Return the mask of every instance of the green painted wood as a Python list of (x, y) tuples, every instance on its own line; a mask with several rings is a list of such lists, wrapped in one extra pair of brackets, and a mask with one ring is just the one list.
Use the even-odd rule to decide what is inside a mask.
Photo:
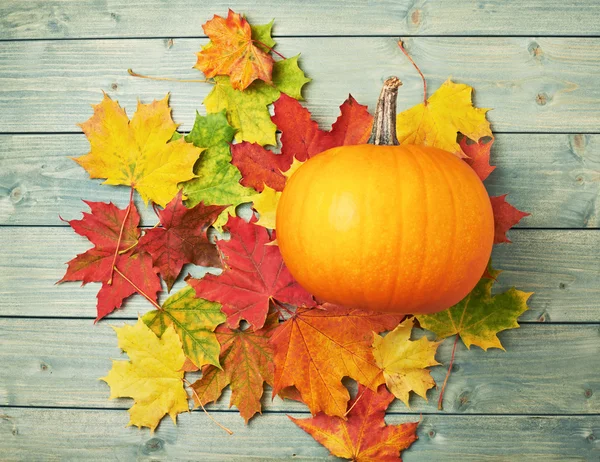
[[(233, 436), (228, 435), (197, 412), (179, 416), (177, 428), (169, 421), (164, 421), (153, 436), (148, 430), (139, 431), (135, 428), (122, 428), (129, 422), (126, 411), (93, 410), (29, 409), (6, 408), (0, 410), (0, 451), (10, 459), (25, 460), (136, 460), (140, 461), (163, 460), (175, 461), (196, 460), (221, 462), (234, 460), (257, 461), (298, 459), (303, 460), (339, 460), (328, 457), (328, 451), (282, 414), (274, 414), (252, 421), (248, 427), (232, 413), (214, 413), (215, 418), (235, 432)], [(419, 440), (401, 455), (406, 462), (429, 461), (465, 462), (500, 461), (597, 461), (600, 447), (597, 436), (600, 432), (600, 416), (583, 417), (497, 416), (480, 416), (426, 415), (418, 430)], [(385, 418), (389, 425), (415, 421), (416, 416), (393, 415)], [(302, 418), (307, 415), (293, 413), (293, 417)]]
[[(186, 131), (191, 128), (196, 108), (202, 110), (201, 102), (211, 89), (210, 84), (195, 83), (154, 82), (129, 76), (126, 71), (130, 67), (141, 73), (182, 78), (198, 78), (202, 75), (193, 68), (195, 54), (206, 41), (202, 39), (136, 40), (90, 40), (5, 42), (0, 48), (0, 132), (17, 132), (76, 131), (76, 122), (84, 122), (91, 114), (90, 104), (100, 102), (102, 89), (133, 112), (137, 99), (144, 101), (161, 98), (170, 90), (174, 117)], [(456, 81), (470, 83), (477, 91), (476, 102), (479, 106), (495, 108), (489, 114), (494, 130), (516, 132), (598, 132), (600, 114), (600, 38), (476, 38), (411, 38), (406, 40), (406, 46), (427, 77), (430, 89), (434, 90), (451, 74)], [(399, 94), (399, 111), (418, 103), (422, 94), (420, 78), (396, 45), (396, 37), (378, 38), (280, 38), (280, 51), (289, 57), (302, 51), (301, 63), (308, 75), (315, 78), (306, 91), (307, 105), (320, 123), (329, 124), (335, 120), (339, 106), (350, 92), (362, 103), (374, 106), (383, 80), (391, 75), (398, 75), (405, 83)]]
[[(600, 414), (600, 356), (599, 325), (555, 325), (527, 324), (518, 329), (501, 333), (500, 337), (506, 350), (493, 349), (486, 352), (474, 346), (469, 352), (461, 343), (457, 350), (454, 369), (445, 392), (444, 412), (465, 414)], [(109, 387), (97, 378), (107, 374), (111, 367), (111, 359), (126, 359), (117, 347), (116, 337), (111, 325), (122, 326), (124, 321), (102, 322), (96, 325), (89, 320), (0, 319), (0, 335), (4, 341), (0, 356), (3, 372), (0, 376), (0, 405), (11, 406), (128, 408), (132, 405), (129, 399), (108, 400)], [(411, 410), (399, 401), (395, 401), (390, 408), (390, 412), (437, 413), (438, 389), (428, 392), (429, 403), (416, 395), (411, 398)], [(263, 408), (271, 412), (305, 412), (306, 406), (293, 401), (271, 400), (271, 391), (268, 387), (263, 398)], [(453, 338), (442, 343), (436, 358), (446, 366), (432, 368), (432, 374), (437, 384), (443, 383), (451, 353)], [(208, 410), (228, 410), (230, 395), (228, 390), (216, 405), (207, 406)], [(349, 387), (355, 391), (355, 385), (348, 380)], [(193, 381), (196, 374), (188, 379)]]
[(191, 0), (176, 0), (168, 2), (135, 0), (131, 1), (119, 0), (103, 1), (85, 0), (78, 2), (59, 0), (36, 0), (25, 2), (17, 0), (4, 0), (0, 6), (0, 39), (46, 38), (193, 36), (203, 35), (201, 25), (215, 14), (225, 15), (228, 7), (246, 14), (251, 22), (257, 24), (276, 19), (275, 34), (280, 35), (374, 35), (386, 34), (471, 35), (598, 35), (600, 27), (596, 19), (600, 12), (600, 6), (593, 0), (573, 2), (536, 0), (525, 2), (506, 0), (449, 2), (398, 0), (371, 2), (351, 1), (337, 2), (333, 5), (317, 0), (302, 1), (298, 0), (256, 2), (248, 1), (212, 1), (208, 4)]
[[(499, 166), (486, 182), (491, 195), (510, 193), (508, 200), (521, 209), (532, 212), (532, 216), (525, 218), (518, 227), (529, 228), (596, 228), (600, 226), (598, 198), (600, 194), (600, 135), (563, 134), (536, 135), (524, 134), (499, 134), (492, 152), (492, 163)], [(86, 207), (80, 200), (114, 201), (125, 207), (128, 196), (128, 189), (103, 186), (101, 180), (89, 180), (88, 174), (70, 159), (87, 153), (90, 146), (83, 135), (0, 135), (0, 162), (3, 167), (0, 171), (0, 224), (23, 225), (62, 225), (59, 215), (66, 219), (78, 218)], [(138, 205), (145, 223), (152, 225), (157, 221), (154, 212), (139, 200)]]
[[(530, 309), (521, 319), (531, 321), (580, 322), (600, 322), (600, 286), (598, 282), (600, 278), (600, 232), (595, 230), (579, 231), (525, 230), (513, 230), (510, 234), (513, 244), (497, 245), (493, 255), (494, 265), (504, 271), (499, 278), (495, 290), (505, 290), (514, 285), (523, 291), (536, 291), (530, 302)], [(0, 248), (0, 316), (62, 316), (95, 318), (96, 295), (100, 284), (90, 284), (82, 288), (78, 283), (67, 283), (57, 286), (53, 284), (63, 276), (66, 266), (62, 264), (90, 247), (88, 241), (68, 228), (38, 228), (0, 227), (0, 242), (11, 243)], [(142, 297), (133, 296), (126, 303), (125, 309), (111, 315), (133, 319), (151, 307)], [(206, 270), (199, 267), (187, 267), (183, 274), (190, 272), (199, 278)]]

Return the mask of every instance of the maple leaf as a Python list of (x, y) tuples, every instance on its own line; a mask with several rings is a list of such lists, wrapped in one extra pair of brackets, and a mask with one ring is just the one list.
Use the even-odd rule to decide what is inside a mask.
[(134, 405), (129, 409), (130, 419), (128, 426), (149, 427), (153, 432), (164, 415), (169, 414), (175, 424), (177, 414), (188, 411), (188, 397), (183, 386), (184, 373), (181, 369), (185, 359), (179, 338), (171, 325), (166, 329), (159, 340), (140, 318), (135, 325), (126, 325), (121, 328), (113, 327), (117, 335), (119, 347), (129, 355), (129, 361), (113, 360), (112, 367), (107, 376), (102, 378), (110, 387), (110, 399), (125, 397), (134, 398)]
[[(160, 280), (153, 269), (151, 257), (135, 248), (140, 236), (139, 223), (140, 217), (136, 207), (133, 203), (130, 210), (117, 208), (113, 203), (92, 202), (84, 201), (90, 208), (90, 213), (84, 212), (83, 219), (68, 221), (76, 233), (85, 237), (95, 246), (69, 261), (67, 271), (59, 283), (70, 281), (80, 281), (84, 284), (92, 282), (101, 282), (102, 286), (97, 296), (97, 321), (123, 305), (123, 300), (136, 292), (131, 282), (135, 284), (151, 298), (156, 299), (158, 293), (161, 289)], [(118, 271), (113, 274), (113, 261)], [(122, 226), (122, 237), (117, 249)], [(112, 276), (112, 284), (106, 283)], [(130, 281), (123, 279), (123, 274)], [(115, 257), (118, 249), (119, 254)]]
[(244, 90), (255, 80), (259, 79), (270, 84), (274, 60), (271, 55), (256, 45), (252, 37), (252, 31), (249, 23), (245, 18), (229, 9), (227, 19), (216, 15), (202, 26), (204, 31), (211, 41), (197, 55), (197, 62), (194, 67), (200, 70), (209, 78), (218, 75), (229, 75), (233, 89)]
[(154, 267), (159, 270), (170, 291), (184, 264), (191, 263), (202, 266), (215, 267), (221, 267), (220, 257), (215, 245), (208, 240), (206, 231), (223, 211), (227, 206), (206, 206), (201, 203), (189, 209), (183, 205), (181, 191), (169, 204), (166, 208), (157, 212), (162, 227), (147, 230), (139, 242), (139, 249), (151, 254)]
[(382, 384), (376, 393), (359, 384), (357, 397), (349, 405), (349, 412), (346, 420), (321, 413), (315, 417), (304, 419), (298, 419), (288, 416), (293, 422), (309, 434), (318, 442), (327, 448), (333, 456), (340, 457), (358, 462), (377, 462), (401, 460), (399, 456), (401, 451), (408, 448), (417, 438), (416, 431), (419, 423), (415, 422), (396, 425), (386, 425), (384, 418), (386, 409), (394, 398)]
[[(467, 157), (464, 159), (477, 174), (482, 182), (495, 170), (495, 166), (490, 165), (490, 154), (491, 148), (494, 142), (494, 138), (486, 142), (480, 140), (477, 142), (473, 142), (468, 138), (463, 136), (459, 143), (462, 150)], [(472, 144), (468, 144), (470, 140)]]
[(274, 367), (272, 346), (267, 342), (277, 324), (277, 314), (273, 314), (268, 317), (264, 327), (255, 331), (249, 329), (243, 330), (232, 330), (224, 325), (219, 327), (216, 332), (221, 348), (220, 358), (222, 370), (212, 366), (206, 366), (203, 370), (202, 377), (191, 386), (195, 392), (194, 399), (197, 405), (216, 401), (221, 395), (224, 388), (229, 385), (231, 389), (230, 407), (235, 404), (246, 423), (256, 414), (261, 412), (261, 400), (265, 381), (268, 385), (273, 385)]
[(357, 103), (355, 99), (350, 95), (340, 108), (341, 113), (329, 132), (319, 129), (318, 124), (312, 120), (310, 112), (297, 101), (283, 93), (274, 104), (275, 115), (271, 118), (281, 132), (281, 158), (278, 164), (283, 172), (287, 170), (293, 161), (294, 157), (300, 161), (304, 161), (317, 154), (333, 147), (366, 143), (370, 135), (373, 118), (368, 112), (367, 107)]
[(168, 105), (168, 94), (164, 99), (147, 104), (138, 103), (137, 109), (131, 121), (121, 107), (104, 93), (103, 101), (94, 107), (94, 115), (87, 121), (79, 125), (89, 140), (91, 147), (90, 153), (73, 159), (89, 172), (91, 178), (106, 178), (105, 184), (131, 186), (137, 190), (146, 203), (150, 200), (164, 207), (178, 193), (178, 183), (194, 178), (192, 168), (201, 153), (199, 149), (181, 139), (170, 141), (177, 127), (171, 117), (171, 111)]
[(184, 353), (198, 368), (206, 364), (210, 364), (220, 367), (219, 360), (220, 347), (214, 332), (215, 328), (227, 319), (221, 311), (221, 305), (197, 297), (193, 288), (186, 286), (170, 297), (164, 302), (160, 310), (154, 310), (147, 313), (142, 318), (146, 325), (157, 335), (161, 338), (168, 326), (173, 326), (181, 340)]
[(251, 25), (251, 34), (252, 38), (257, 46), (264, 51), (268, 53), (276, 44), (271, 35), (274, 20), (271, 20), (271, 22), (265, 24), (259, 25)]
[[(286, 179), (281, 170), (278, 160), (283, 157), (272, 152), (255, 143), (242, 142), (231, 146), (232, 158), (232, 162), (240, 171), (242, 175), (241, 185), (254, 188), (257, 192), (262, 192), (265, 185), (270, 187), (277, 191), (282, 191), (285, 185)], [(285, 170), (290, 167), (288, 164)]]
[(186, 136), (186, 140), (205, 150), (194, 168), (197, 177), (183, 184), (183, 190), (187, 197), (186, 206), (193, 207), (202, 202), (206, 205), (225, 205), (230, 206), (221, 213), (214, 226), (220, 228), (226, 223), (229, 215), (235, 214), (235, 207), (242, 203), (249, 201), (248, 197), (257, 193), (252, 189), (243, 187), (240, 183), (241, 175), (239, 171), (231, 162), (230, 144), (233, 140), (235, 130), (228, 124), (225, 111), (203, 116), (197, 113), (194, 125), (191, 132)]
[(501, 271), (493, 269), (490, 264), (486, 275), (481, 279), (473, 290), (460, 302), (447, 310), (437, 313), (425, 315), (417, 315), (420, 325), (424, 328), (434, 332), (440, 340), (458, 333), (468, 349), (472, 345), (478, 346), (485, 350), (489, 348), (497, 348), (504, 349), (497, 335), (500, 331), (520, 327), (516, 319), (528, 309), (527, 301), (532, 294), (512, 288), (501, 294), (492, 296), (491, 291), (493, 285)]
[(413, 342), (410, 337), (414, 322), (414, 318), (408, 318), (384, 337), (374, 335), (373, 352), (377, 365), (382, 369), (385, 380), (389, 390), (409, 408), (409, 395), (411, 390), (427, 400), (426, 392), (436, 384), (426, 367), (440, 365), (435, 359), (435, 355), (440, 342), (431, 342), (425, 336)]
[(490, 198), (494, 216), (495, 230), (494, 243), (511, 243), (506, 234), (508, 230), (519, 222), (523, 218), (531, 214), (519, 210), (507, 202), (506, 201), (507, 194)]
[(457, 133), (459, 132), (474, 140), (492, 136), (490, 125), (486, 118), (486, 113), (489, 109), (474, 108), (471, 100), (472, 88), (464, 84), (457, 84), (448, 79), (427, 101), (427, 105), (421, 103), (397, 115), (397, 139), (402, 144), (411, 144), (433, 146), (450, 152), (461, 158), (466, 157), (457, 141)]
[(275, 379), (273, 389), (273, 396), (290, 386), (295, 386), (313, 415), (322, 411), (329, 415), (343, 416), (350, 396), (341, 381), (343, 377), (349, 377), (374, 390), (384, 381), (381, 371), (375, 362), (371, 349), (373, 334), (393, 329), (403, 317), (396, 315), (365, 312), (324, 303), (320, 309), (299, 308), (291, 318), (279, 325), (271, 340), (275, 353)]
[(227, 322), (231, 328), (236, 328), (243, 318), (256, 330), (263, 327), (268, 312), (270, 300), (275, 299), (280, 302), (300, 306), (314, 306), (314, 299), (293, 278), (284, 263), (278, 246), (266, 245), (273, 240), (265, 229), (253, 223), (247, 223), (242, 218), (231, 217), (226, 226), (231, 234), (230, 241), (218, 240), (217, 245), (223, 256), (226, 267), (221, 275), (206, 274), (202, 279), (189, 278), (188, 283), (195, 288), (197, 295), (209, 300), (221, 303), (223, 311), (228, 317)]
[(234, 89), (231, 85), (228, 77), (215, 77), (215, 86), (203, 101), (209, 114), (226, 110), (228, 122), (237, 130), (235, 137), (238, 142), (244, 140), (261, 144), (276, 144), (275, 132), (276, 128), (270, 117), (268, 106), (278, 98), (279, 92), (276, 88), (258, 83), (253, 84), (242, 92)]
[(309, 83), (312, 79), (306, 77), (304, 73), (299, 66), (298, 61), (300, 56), (299, 54), (295, 56), (275, 62), (272, 77), (274, 86), (281, 92), (295, 99), (299, 100), (303, 100), (302, 89), (305, 84)]

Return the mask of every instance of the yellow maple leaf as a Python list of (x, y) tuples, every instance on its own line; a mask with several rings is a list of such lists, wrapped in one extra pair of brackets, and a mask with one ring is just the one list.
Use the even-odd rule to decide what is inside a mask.
[(436, 384), (426, 367), (440, 365), (435, 359), (435, 355), (440, 342), (433, 342), (424, 337), (412, 342), (410, 337), (414, 322), (414, 318), (408, 318), (384, 337), (374, 334), (373, 352), (377, 365), (381, 368), (388, 388), (395, 396), (409, 406), (409, 395), (412, 390), (426, 400), (426, 392)]
[[(276, 227), (276, 212), (279, 200), (282, 193), (271, 188), (265, 185), (264, 189), (261, 193), (248, 197), (253, 203), (253, 209), (259, 213), (259, 220), (255, 223), (266, 228), (275, 229)], [(295, 158), (291, 166), (286, 172), (282, 172), (285, 177), (289, 179), (291, 176), (303, 163)]]
[(150, 200), (164, 207), (174, 198), (179, 189), (177, 184), (194, 178), (193, 167), (202, 150), (187, 142), (182, 138), (169, 142), (178, 125), (173, 122), (168, 104), (169, 96), (149, 104), (138, 103), (137, 110), (130, 121), (124, 110), (105, 94), (103, 100), (98, 104), (93, 106), (95, 112), (89, 120), (79, 125), (89, 140), (91, 147), (89, 154), (73, 159), (87, 170), (91, 178), (106, 178), (105, 184), (131, 186), (137, 190), (146, 203)]
[(182, 369), (185, 359), (180, 339), (173, 326), (169, 326), (159, 339), (140, 318), (135, 325), (126, 325), (121, 328), (113, 327), (117, 334), (118, 346), (128, 354), (130, 360), (113, 360), (113, 365), (107, 376), (100, 379), (109, 385), (111, 390), (110, 399), (122, 397), (130, 397), (134, 399), (134, 405), (129, 409), (130, 419), (128, 426), (148, 427), (153, 431), (165, 414), (169, 414), (175, 424), (177, 414), (189, 410), (188, 397), (183, 386), (184, 373)]
[(427, 104), (421, 103), (397, 115), (397, 138), (401, 144), (411, 144), (433, 146), (450, 152), (461, 158), (466, 157), (457, 141), (457, 133), (459, 132), (471, 139), (476, 140), (486, 136), (492, 136), (490, 125), (486, 118), (487, 109), (473, 107), (471, 99), (472, 93), (472, 87), (464, 84), (456, 84), (449, 79), (427, 100)]

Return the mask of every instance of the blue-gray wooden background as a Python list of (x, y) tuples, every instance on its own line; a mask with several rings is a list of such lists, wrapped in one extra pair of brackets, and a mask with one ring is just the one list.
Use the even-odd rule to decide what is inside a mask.
[[(513, 285), (535, 293), (519, 329), (500, 334), (507, 351), (458, 348), (455, 368), (448, 385), (443, 413), (436, 410), (438, 391), (429, 392), (429, 403), (414, 397), (409, 410), (400, 402), (393, 403), (386, 421), (395, 423), (423, 418), (418, 441), (403, 455), (406, 461), (531, 461), (600, 460), (600, 164), (600, 3), (596, 0), (442, 0), (323, 1), (79, 0), (0, 0), (0, 460), (84, 459), (89, 460), (210, 460), (325, 459), (329, 452), (287, 419), (286, 415), (308, 416), (304, 405), (265, 398), (266, 411), (246, 427), (236, 411), (228, 409), (229, 391), (210, 412), (236, 433), (229, 437), (199, 412), (179, 416), (179, 427), (166, 420), (155, 434), (127, 427), (129, 400), (108, 401), (109, 389), (97, 379), (109, 370), (112, 358), (121, 358), (111, 325), (134, 319), (150, 307), (138, 296), (107, 320), (94, 326), (96, 286), (54, 285), (66, 269), (63, 263), (88, 248), (88, 241), (72, 232), (59, 218), (76, 219), (85, 208), (80, 199), (127, 202), (128, 190), (101, 185), (67, 157), (87, 153), (88, 143), (75, 124), (86, 120), (104, 91), (133, 113), (137, 98), (147, 103), (170, 92), (174, 118), (184, 131), (191, 128), (195, 110), (204, 111), (201, 102), (210, 90), (209, 85), (150, 81), (129, 77), (126, 68), (153, 75), (198, 79), (194, 54), (206, 41), (200, 26), (215, 13), (225, 15), (228, 7), (245, 14), (255, 25), (276, 19), (274, 34), (283, 55), (302, 53), (301, 66), (314, 81), (306, 88), (307, 105), (323, 128), (330, 126), (348, 92), (372, 108), (384, 78), (397, 74), (404, 82), (399, 97), (400, 111), (420, 102), (422, 81), (395, 45), (399, 36), (423, 71), (432, 91), (449, 76), (476, 88), (476, 105), (495, 109), (488, 114), (497, 135), (491, 158), (497, 169), (486, 182), (491, 194), (509, 193), (510, 202), (532, 214), (509, 234), (514, 244), (497, 246), (494, 252), (495, 265), (504, 271), (499, 280), (499, 290)], [(447, 366), (450, 354), (450, 343), (442, 345), (437, 358)], [(440, 383), (446, 370), (438, 366), (432, 373)]]

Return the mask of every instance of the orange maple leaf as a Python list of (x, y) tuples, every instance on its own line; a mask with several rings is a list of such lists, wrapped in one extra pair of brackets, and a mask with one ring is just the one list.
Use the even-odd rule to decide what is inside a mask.
[(408, 447), (417, 439), (416, 430), (419, 422), (413, 422), (396, 425), (386, 425), (384, 418), (386, 409), (394, 398), (383, 386), (375, 393), (359, 385), (357, 397), (350, 405), (347, 421), (337, 417), (332, 417), (322, 414), (312, 418), (304, 419), (298, 419), (288, 416), (293, 422), (312, 436), (317, 441), (330, 450), (331, 455), (352, 460), (358, 462), (371, 462), (400, 461), (399, 453)]
[(394, 329), (403, 316), (367, 312), (345, 308), (329, 304), (325, 304), (315, 309), (299, 308), (293, 316), (277, 328), (270, 341), (274, 348), (275, 376), (273, 391), (273, 397), (286, 387), (295, 386), (313, 415), (321, 411), (332, 416), (343, 416), (347, 408), (347, 403), (350, 398), (348, 391), (341, 382), (343, 377), (350, 377), (375, 391), (384, 380), (381, 370), (377, 365), (372, 353), (373, 332), (377, 333)]
[(272, 78), (273, 59), (270, 54), (257, 47), (252, 39), (252, 33), (250, 25), (247, 20), (230, 9), (226, 19), (217, 15), (203, 25), (203, 30), (212, 41), (197, 54), (197, 62), (194, 67), (200, 70), (209, 78), (218, 75), (228, 75), (233, 89), (244, 90), (255, 80), (260, 79), (267, 83), (272, 83)]

